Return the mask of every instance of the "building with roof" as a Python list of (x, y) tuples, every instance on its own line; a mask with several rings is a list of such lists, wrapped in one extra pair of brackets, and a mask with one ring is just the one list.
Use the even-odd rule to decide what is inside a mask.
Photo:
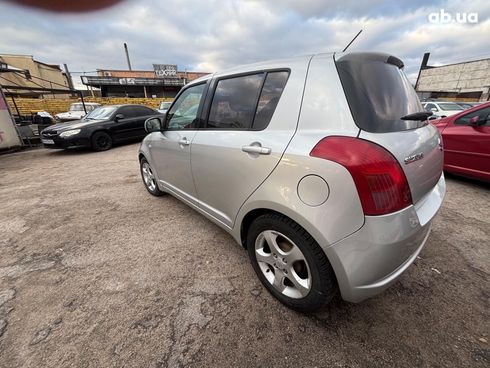
[(441, 66), (429, 66), (428, 62), (430, 54), (426, 53), (423, 58), (419, 72), (415, 88), (418, 94), (421, 99), (438, 98), (450, 100), (473, 101), (486, 101), (490, 100), (490, 58), (445, 65)]
[(21, 97), (26, 97), (49, 98), (53, 96), (45, 91), (38, 90), (40, 89), (70, 89), (70, 82), (65, 72), (63, 72), (59, 65), (49, 64), (38, 61), (31, 55), (0, 54), (0, 65), (4, 65), (3, 71), (0, 75), (0, 85), (7, 91), (10, 96)]
[(175, 97), (182, 87), (189, 82), (208, 74), (204, 72), (186, 71), (177, 71), (177, 65), (171, 65), (153, 64), (153, 70), (125, 70), (97, 69), (97, 76), (81, 76), (82, 83), (90, 88), (100, 88), (102, 97), (143, 97), (148, 98), (155, 97), (162, 98)]

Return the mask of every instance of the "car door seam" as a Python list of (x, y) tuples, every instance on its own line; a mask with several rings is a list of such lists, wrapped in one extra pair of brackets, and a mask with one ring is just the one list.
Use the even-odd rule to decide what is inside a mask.
[(235, 227), (238, 216), (242, 209), (245, 204), (249, 199), (262, 185), (272, 174), (280, 163), (291, 142), (295, 136), (298, 130), (299, 122), (301, 116), (301, 112), (305, 93), (307, 80), (311, 62), (315, 54), (309, 58), (307, 65), (304, 79), (303, 88), (301, 95), (301, 99), (299, 104), (299, 108), (297, 116), (295, 129), (280, 156), (276, 164), (269, 173), (249, 195), (245, 199), (238, 209), (236, 213), (231, 227), (233, 228)]

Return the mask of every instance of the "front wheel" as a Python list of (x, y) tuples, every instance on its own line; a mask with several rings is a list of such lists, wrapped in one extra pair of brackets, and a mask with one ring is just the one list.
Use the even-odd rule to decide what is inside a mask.
[(91, 140), (92, 148), (95, 151), (104, 151), (109, 150), (112, 146), (112, 139), (111, 137), (108, 133), (101, 131), (97, 132), (95, 132), (92, 136)]
[(144, 157), (140, 162), (140, 169), (143, 181), (145, 185), (145, 186), (149, 193), (155, 196), (160, 196), (164, 194), (158, 187), (155, 176), (151, 167), (148, 162)]
[(337, 284), (333, 270), (323, 251), (318, 244), (303, 228), (293, 221), (278, 214), (270, 213), (258, 217), (251, 225), (248, 231), (247, 242), (247, 248), (252, 265), (258, 277), (271, 294), (284, 304), (293, 309), (303, 312), (313, 312), (328, 303), (337, 292)]

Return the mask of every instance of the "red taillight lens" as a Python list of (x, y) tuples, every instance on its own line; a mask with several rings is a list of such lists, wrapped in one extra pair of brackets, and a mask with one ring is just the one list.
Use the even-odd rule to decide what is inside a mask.
[(329, 160), (339, 163), (349, 171), (355, 183), (365, 215), (381, 215), (394, 212), (404, 208), (412, 204), (412, 200), (409, 186), (404, 173), (398, 162), (387, 150), (376, 144), (359, 138), (331, 136), (323, 139), (310, 151), (310, 156)]

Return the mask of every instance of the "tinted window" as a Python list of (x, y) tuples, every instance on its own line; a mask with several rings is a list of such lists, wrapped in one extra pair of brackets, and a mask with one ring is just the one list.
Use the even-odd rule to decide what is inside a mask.
[(173, 130), (188, 129), (192, 129), (196, 127), (197, 115), (202, 96), (205, 88), (205, 84), (195, 85), (184, 90), (167, 113), (167, 129)]
[[(467, 114), (463, 116), (455, 121), (455, 124), (462, 125), (468, 125), (471, 118), (478, 117), (478, 120), (485, 120), (490, 117), (490, 107), (486, 107), (486, 108), (481, 109)], [(487, 122), (483, 125), (488, 126), (490, 126), (490, 122)]]
[(340, 58), (337, 62), (337, 67), (344, 91), (355, 122), (360, 129), (370, 132), (392, 132), (413, 129), (425, 125), (425, 122), (405, 120), (401, 120), (401, 117), (418, 112), (424, 111), (414, 89), (402, 70), (403, 63), (399, 59), (382, 54), (356, 53), (351, 53)]
[(287, 81), (289, 73), (284, 71), (282, 72), (274, 72), (268, 73), (262, 89), (254, 119), (253, 126), (253, 130), (261, 130), (266, 128), (270, 121), (273, 115)]
[(431, 111), (431, 109), (435, 108), (437, 111), (437, 107), (433, 104), (427, 104), (425, 107), (425, 108), (427, 111)]
[(157, 114), (157, 112), (147, 107), (143, 106), (135, 106), (134, 105), (133, 110), (137, 117), (138, 116), (144, 116)]
[(250, 129), (254, 118), (258, 100), (263, 81), (264, 73), (251, 75), (243, 76), (220, 80), (218, 81), (213, 98), (207, 124), (207, 128), (216, 129)]
[(124, 116), (124, 118), (132, 118), (138, 116), (132, 106), (125, 106), (118, 109), (117, 114), (123, 114)]

